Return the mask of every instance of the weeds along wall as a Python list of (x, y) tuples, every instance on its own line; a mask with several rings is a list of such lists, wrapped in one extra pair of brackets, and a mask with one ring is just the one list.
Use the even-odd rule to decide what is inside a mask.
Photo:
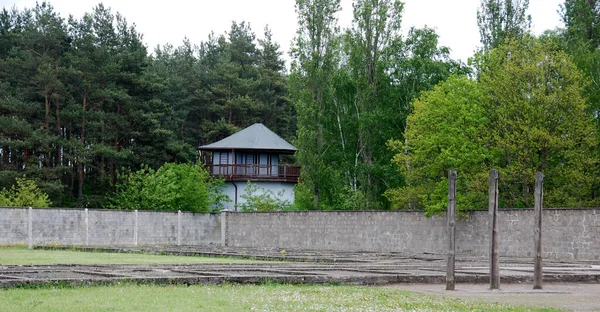
[[(0, 245), (26, 244), (31, 246), (49, 244), (131, 246), (142, 245), (222, 245), (234, 247), (275, 248), (289, 250), (300, 249), (350, 251), (400, 252), (407, 254), (430, 253), (444, 255), (448, 244), (446, 232), (446, 215), (425, 218), (422, 212), (400, 211), (324, 211), (255, 213), (228, 212), (217, 214), (206, 214), (148, 211), (36, 208), (0, 208)], [(595, 260), (600, 259), (600, 209), (546, 209), (543, 213), (542, 241), (544, 257), (552, 259), (580, 259)], [(517, 257), (533, 257), (533, 210), (529, 209), (499, 210), (499, 240), (500, 256)], [(489, 249), (489, 215), (487, 211), (475, 211), (467, 218), (458, 218), (456, 226), (457, 255), (488, 257)]]

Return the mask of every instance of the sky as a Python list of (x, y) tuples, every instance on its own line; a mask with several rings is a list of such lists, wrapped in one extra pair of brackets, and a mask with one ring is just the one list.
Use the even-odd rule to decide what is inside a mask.
[[(280, 44), (287, 61), (290, 44), (296, 34), (297, 22), (293, 0), (171, 0), (167, 1), (145, 0), (51, 0), (51, 4), (60, 15), (65, 18), (70, 14), (79, 19), (86, 12), (91, 12), (94, 6), (101, 2), (106, 6), (111, 8), (113, 13), (119, 12), (127, 19), (128, 23), (135, 23), (137, 31), (143, 34), (144, 40), (151, 53), (157, 44), (167, 44), (180, 45), (187, 36), (194, 45), (207, 40), (209, 34), (213, 32), (218, 35), (223, 34), (230, 28), (232, 21), (247, 21), (258, 37), (262, 37), (264, 27), (268, 24), (272, 31), (274, 40)], [(435, 28), (440, 37), (440, 44), (451, 48), (451, 58), (466, 61), (480, 45), (476, 14), (481, 0), (404, 0), (405, 6), (403, 16), (403, 32), (406, 33), (410, 27), (414, 26), (419, 28), (425, 26)], [(532, 31), (537, 34), (562, 25), (558, 12), (559, 6), (565, 0), (530, 0), (529, 13), (532, 18)], [(352, 0), (341, 0), (342, 8), (339, 17), (339, 24), (342, 28), (350, 26), (352, 19)], [(0, 7), (10, 8), (15, 6), (19, 9), (35, 6), (36, 0), (0, 0)]]

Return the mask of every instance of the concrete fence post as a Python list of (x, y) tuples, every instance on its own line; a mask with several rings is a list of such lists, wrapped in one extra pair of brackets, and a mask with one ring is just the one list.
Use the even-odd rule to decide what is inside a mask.
[(88, 246), (89, 244), (89, 213), (88, 208), (85, 208), (85, 213), (84, 211), (85, 219), (85, 245)]
[(227, 224), (228, 212), (226, 211), (222, 211), (220, 217), (221, 215), (221, 245), (223, 246), (227, 246), (228, 244)]
[(28, 232), (28, 236), (27, 240), (28, 244), (28, 248), (31, 249), (33, 248), (33, 211), (32, 207), (29, 207), (28, 210), (28, 221), (27, 226)]
[(176, 242), (177, 246), (181, 246), (182, 219), (182, 211), (180, 210), (178, 210), (177, 219), (177, 235)]
[(134, 246), (138, 246), (138, 209), (134, 210)]

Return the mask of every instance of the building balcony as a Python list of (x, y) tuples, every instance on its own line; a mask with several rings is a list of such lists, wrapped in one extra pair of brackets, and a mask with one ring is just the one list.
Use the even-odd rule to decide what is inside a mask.
[(298, 183), (298, 180), (300, 176), (301, 167), (293, 165), (279, 165), (257, 164), (227, 164), (225, 165), (206, 165), (210, 173), (214, 176), (223, 178), (227, 181), (263, 181), (286, 182)]

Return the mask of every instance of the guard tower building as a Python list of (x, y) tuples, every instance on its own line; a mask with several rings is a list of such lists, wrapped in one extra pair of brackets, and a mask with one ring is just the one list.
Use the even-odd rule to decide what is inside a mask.
[(298, 182), (300, 174), (300, 166), (280, 164), (280, 155), (292, 155), (298, 150), (272, 131), (260, 123), (256, 123), (236, 133), (217, 142), (199, 147), (199, 151), (210, 173), (214, 176), (225, 178), (225, 184), (222, 192), (231, 199), (231, 203), (225, 203), (225, 208), (229, 210), (235, 210), (237, 205), (245, 200), (239, 196), (243, 194), (248, 181), (265, 190), (271, 190), (275, 195), (284, 189), (283, 198), (293, 203), (294, 199), (294, 187)]

